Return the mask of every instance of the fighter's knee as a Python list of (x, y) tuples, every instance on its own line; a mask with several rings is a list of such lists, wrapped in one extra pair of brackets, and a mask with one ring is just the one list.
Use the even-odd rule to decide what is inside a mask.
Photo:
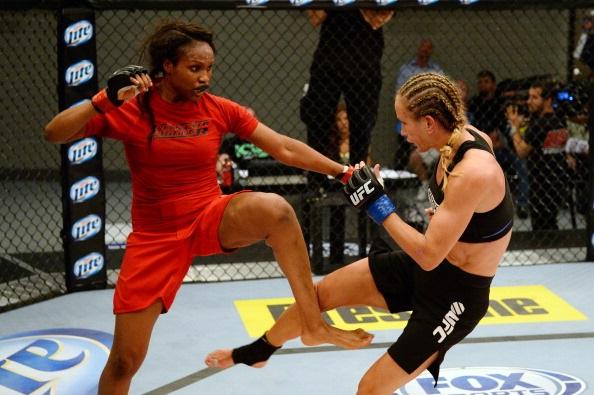
[(372, 380), (364, 376), (359, 382), (356, 395), (369, 395), (376, 394), (377, 392), (376, 383)]
[(134, 375), (140, 367), (144, 359), (144, 353), (137, 352), (118, 353), (111, 355), (108, 362), (110, 366), (113, 376), (124, 378), (125, 377), (130, 377)]
[(275, 223), (285, 223), (292, 220), (296, 218), (293, 208), (284, 198), (279, 195), (275, 194), (267, 194), (262, 204), (266, 212), (268, 218)]

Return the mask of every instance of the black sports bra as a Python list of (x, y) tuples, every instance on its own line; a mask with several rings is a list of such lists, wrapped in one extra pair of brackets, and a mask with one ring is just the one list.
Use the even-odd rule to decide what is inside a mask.
[[(513, 225), (514, 209), (511, 195), (509, 185), (506, 178), (506, 188), (503, 200), (492, 210), (482, 213), (474, 213), (471, 218), (459, 241), (469, 243), (479, 243), (493, 241), (501, 238), (507, 234)], [(479, 149), (487, 151), (494, 155), (488, 143), (479, 134), (472, 130), (466, 129), (472, 134), (475, 139), (463, 142), (458, 149), (447, 170), (451, 172), (457, 163), (461, 161), (466, 151), (470, 149)], [(443, 181), (438, 185), (436, 180), (437, 168), (440, 165), (438, 160), (430, 180), (428, 193), (430, 201), (435, 210), (444, 199), (444, 194), (442, 188)]]

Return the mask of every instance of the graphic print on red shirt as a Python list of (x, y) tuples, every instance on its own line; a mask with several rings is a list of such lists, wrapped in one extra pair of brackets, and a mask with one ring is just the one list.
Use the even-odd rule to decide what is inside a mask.
[(123, 141), (132, 180), (133, 199), (132, 206), (132, 222), (135, 231), (161, 232), (176, 231), (190, 225), (198, 213), (213, 199), (221, 195), (215, 169), (216, 162), (222, 138), (227, 133), (234, 133), (247, 140), (259, 122), (240, 105), (230, 100), (207, 93), (202, 96), (198, 102), (166, 103), (154, 89), (150, 96), (150, 104), (154, 114), (155, 131), (151, 138), (151, 126), (138, 97), (125, 103), (121, 107), (106, 114), (97, 114), (86, 126), (86, 135), (97, 135)]

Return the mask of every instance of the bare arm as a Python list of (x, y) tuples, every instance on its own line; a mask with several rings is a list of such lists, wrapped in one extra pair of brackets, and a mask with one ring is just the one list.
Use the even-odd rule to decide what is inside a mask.
[(327, 16), (326, 11), (322, 10), (318, 10), (308, 9), (307, 11), (306, 9), (306, 14), (309, 20), (310, 24), (314, 27), (316, 27), (323, 23)]
[(534, 148), (529, 144), (524, 141), (519, 132), (515, 132), (512, 137), (515, 150), (520, 158), (524, 159), (528, 157)]
[(367, 23), (371, 26), (373, 30), (377, 30), (390, 21), (394, 14), (394, 10), (380, 9), (381, 10), (371, 9), (360, 9), (361, 14)]
[(518, 107), (514, 105), (506, 106), (506, 110), (505, 114), (507, 119), (511, 126), (512, 139), (514, 147), (516, 152), (520, 158), (524, 159), (529, 156), (533, 148), (532, 146), (524, 141), (519, 132), (519, 128), (525, 123), (525, 119), (518, 111)]
[(407, 224), (396, 215), (390, 215), (383, 224), (385, 228), (398, 245), (417, 262), (421, 268), (428, 271), (434, 269), (447, 256), (459, 239), (481, 201), (492, 192), (492, 181), (496, 174), (496, 167), (485, 162), (478, 164), (477, 159), (470, 163), (466, 157), (456, 167), (456, 171), (459, 175), (449, 177), (444, 200), (432, 216), (424, 235)]
[(328, 158), (302, 142), (279, 133), (260, 122), (248, 140), (282, 163), (291, 166), (328, 175), (335, 176), (343, 171), (344, 166)]
[[(48, 142), (64, 144), (78, 139), (83, 137), (85, 125), (98, 113), (95, 105), (99, 105), (101, 103), (93, 101), (100, 97), (104, 102), (108, 101), (106, 90), (102, 90), (89, 101), (74, 107), (69, 108), (57, 114), (44, 128), (44, 137)], [(131, 99), (141, 92), (145, 92), (152, 86), (152, 82), (146, 70), (139, 66), (127, 66), (115, 72), (108, 82), (108, 87), (111, 78), (118, 78), (130, 69), (134, 72), (139, 69), (143, 74), (125, 75), (126, 82), (123, 84), (117, 82), (113, 84), (117, 99), (123, 102)], [(114, 104), (110, 104), (109, 108), (115, 108)], [(100, 107), (98, 109), (104, 112), (107, 111)], [(120, 76), (114, 77), (116, 73), (120, 73)], [(123, 85), (119, 90), (118, 85)], [(105, 92), (105, 96), (100, 94)]]
[(97, 114), (93, 106), (90, 101), (81, 104), (75, 107), (69, 108), (57, 114), (45, 127), (44, 132), (44, 136), (47, 141), (54, 143), (64, 144), (81, 138), (84, 132), (83, 130), (85, 125), (89, 122), (91, 118)]

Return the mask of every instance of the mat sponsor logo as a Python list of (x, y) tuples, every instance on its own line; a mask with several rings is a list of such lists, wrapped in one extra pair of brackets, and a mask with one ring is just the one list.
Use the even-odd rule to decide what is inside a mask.
[(376, 3), (379, 5), (388, 5), (394, 3), (395, 3), (399, 0), (376, 0)]
[(99, 376), (106, 362), (113, 339), (113, 335), (103, 332), (85, 329), (46, 329), (0, 337), (0, 394), (87, 395), (96, 394)]
[(269, 0), (245, 0), (247, 5), (251, 6), (255, 6), (262, 5), (268, 3)]
[(77, 203), (83, 202), (88, 200), (92, 198), (98, 194), (100, 190), (100, 180), (93, 176), (88, 176), (78, 181), (71, 186), (70, 191), (70, 198), (72, 202)]
[(83, 60), (74, 64), (73, 64), (66, 69), (65, 76), (65, 81), (68, 86), (77, 86), (87, 82), (91, 80), (94, 75), (94, 67), (93, 63), (88, 60)]
[[(484, 318), (480, 321), (480, 325), (488, 325), (574, 321), (586, 320), (587, 317), (550, 290), (541, 285), (496, 287), (491, 288), (489, 308)], [(324, 319), (329, 323), (343, 329), (387, 330), (404, 328), (410, 316), (409, 312), (393, 314), (381, 309), (363, 306), (338, 308), (324, 313)], [(235, 300), (235, 306), (249, 335), (255, 338), (259, 336), (271, 326), (284, 310), (295, 301), (291, 298), (277, 298), (273, 299)]]
[(470, 367), (466, 368), (449, 368), (441, 369), (437, 384), (434, 389), (434, 380), (427, 372), (397, 391), (394, 395), (430, 395), (434, 394), (447, 395), (573, 395), (582, 394), (586, 387), (583, 380), (565, 373), (539, 369), (504, 367)]
[(98, 145), (95, 139), (89, 138), (85, 138), (70, 146), (68, 150), (68, 157), (70, 164), (77, 165), (85, 162), (95, 157), (98, 151)]
[(76, 261), (73, 266), (73, 273), (76, 279), (85, 279), (90, 277), (98, 273), (103, 269), (104, 263), (104, 258), (102, 254), (94, 252), (84, 256)]
[(80, 241), (88, 239), (100, 232), (102, 226), (102, 222), (100, 217), (94, 214), (92, 214), (82, 218), (74, 223), (72, 227), (71, 234), (75, 241)]
[(334, 4), (338, 6), (342, 6), (350, 4), (355, 2), (355, 0), (333, 0)]
[(64, 34), (64, 41), (67, 46), (71, 47), (75, 47), (79, 45), (83, 44), (89, 41), (93, 36), (93, 25), (89, 21), (85, 20), (81, 20), (70, 25), (65, 29)]

